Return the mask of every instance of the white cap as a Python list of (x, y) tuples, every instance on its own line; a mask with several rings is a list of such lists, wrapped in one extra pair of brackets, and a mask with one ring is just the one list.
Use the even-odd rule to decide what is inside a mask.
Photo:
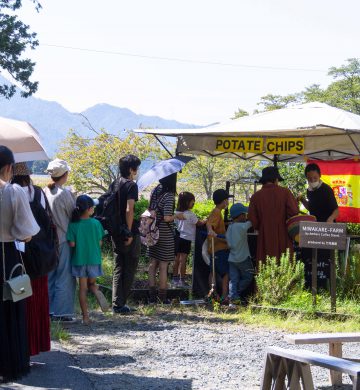
[(47, 167), (46, 172), (52, 176), (53, 177), (60, 177), (66, 173), (67, 172), (71, 171), (71, 169), (68, 165), (66, 161), (56, 158), (56, 159), (50, 162)]

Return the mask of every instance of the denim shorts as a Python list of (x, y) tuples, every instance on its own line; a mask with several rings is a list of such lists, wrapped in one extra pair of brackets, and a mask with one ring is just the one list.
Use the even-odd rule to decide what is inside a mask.
[[(229, 273), (229, 264), (228, 260), (229, 254), (229, 250), (221, 250), (216, 252), (215, 253), (215, 271), (222, 277)], [(212, 258), (211, 261), (210, 266), (212, 266)]]
[(72, 276), (77, 277), (95, 278), (100, 276), (103, 275), (102, 268), (100, 264), (98, 265), (94, 265), (72, 266)]

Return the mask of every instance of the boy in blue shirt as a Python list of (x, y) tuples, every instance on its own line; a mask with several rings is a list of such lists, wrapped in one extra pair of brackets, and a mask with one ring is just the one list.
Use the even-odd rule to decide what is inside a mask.
[(229, 264), (229, 274), (230, 282), (229, 286), (230, 294), (230, 303), (229, 308), (235, 308), (235, 305), (240, 299), (241, 294), (245, 291), (252, 281), (254, 273), (254, 269), (249, 250), (247, 238), (247, 231), (252, 226), (251, 222), (246, 220), (248, 209), (247, 207), (240, 203), (235, 203), (230, 209), (230, 213), (233, 223), (228, 228), (226, 234), (226, 238), (230, 251), (228, 260)]

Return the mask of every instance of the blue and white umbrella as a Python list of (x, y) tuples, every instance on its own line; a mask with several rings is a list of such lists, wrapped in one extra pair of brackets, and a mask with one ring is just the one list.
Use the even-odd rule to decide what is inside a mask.
[(177, 172), (181, 171), (185, 164), (194, 159), (194, 157), (184, 156), (176, 156), (176, 157), (161, 161), (157, 163), (150, 169), (141, 176), (137, 183), (140, 192), (141, 191), (150, 185), (156, 182), (165, 177)]

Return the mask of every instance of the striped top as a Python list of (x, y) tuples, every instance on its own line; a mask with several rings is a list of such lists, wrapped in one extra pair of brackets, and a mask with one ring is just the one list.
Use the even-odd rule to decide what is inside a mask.
[(175, 256), (174, 224), (173, 222), (168, 223), (163, 220), (165, 216), (170, 216), (174, 214), (175, 198), (174, 193), (167, 192), (162, 194), (162, 185), (160, 184), (152, 192), (150, 200), (150, 208), (156, 210), (156, 213), (159, 230), (159, 239), (156, 245), (149, 248), (149, 257), (156, 260), (163, 261), (173, 261)]

